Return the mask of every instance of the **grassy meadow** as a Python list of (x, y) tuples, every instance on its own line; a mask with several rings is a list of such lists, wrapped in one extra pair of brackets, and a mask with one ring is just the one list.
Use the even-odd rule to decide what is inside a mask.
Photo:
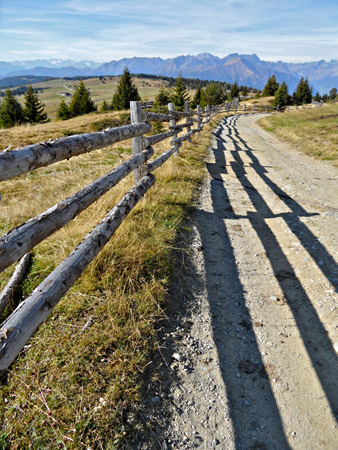
[[(75, 80), (57, 79), (53, 80), (34, 84), (33, 88), (44, 88), (43, 92), (39, 92), (39, 97), (41, 101), (45, 106), (45, 111), (50, 119), (54, 119), (59, 105), (63, 97), (61, 93), (68, 93), (72, 95), (76, 86), (80, 82)], [(111, 102), (113, 94), (121, 77), (104, 77), (104, 79), (94, 78), (84, 80), (85, 86), (90, 89), (92, 99), (99, 109), (104, 100), (108, 103)], [(142, 101), (152, 101), (161, 87), (167, 87), (167, 81), (137, 78), (134, 78), (134, 83), (138, 88)], [(24, 95), (16, 96), (20, 103), (24, 103)], [(71, 97), (65, 97), (66, 103), (70, 103)]]
[(262, 118), (259, 123), (266, 130), (274, 133), (280, 138), (290, 143), (314, 158), (331, 161), (334, 165), (338, 167), (338, 102), (334, 103), (327, 103), (320, 107), (310, 108), (310, 107), (295, 109), (295, 107), (288, 112), (281, 113)]
[[(0, 449), (117, 449), (139, 426), (136, 415), (143, 380), (142, 375), (156, 348), (155, 324), (164, 314), (166, 291), (175, 262), (172, 255), (175, 241), (191, 210), (198, 186), (205, 174), (203, 160), (210, 142), (211, 130), (217, 124), (215, 120), (205, 127), (200, 137), (194, 136), (192, 142), (183, 144), (178, 158), (172, 158), (155, 171), (157, 182), (117, 231), (109, 243), (70, 290), (14, 363), (3, 383), (0, 396)], [(1, 183), (0, 222), (1, 234), (35, 216), (107, 172), (131, 156), (131, 139), (94, 152), (76, 157)], [(18, 294), (1, 319), (7, 314), (43, 280), (76, 246), (130, 188), (134, 182), (130, 175), (70, 223), (35, 248), (29, 271)], [(21, 146), (51, 138), (99, 129), (102, 123), (124, 123), (127, 113), (109, 113), (76, 117), (68, 121), (18, 127), (0, 131), (0, 146)], [(0, 288), (4, 286), (13, 271), (13, 265), (0, 275)], [(156, 144), (157, 155), (169, 148), (169, 141)], [(83, 329), (89, 319), (90, 325)]]
[[(70, 103), (72, 97), (64, 97), (60, 94), (68, 92), (71, 96), (79, 81), (75, 80), (56, 79), (50, 81), (35, 83), (32, 88), (44, 88), (43, 92), (39, 92), (39, 97), (41, 101), (45, 106), (44, 108), (47, 114), (50, 119), (55, 119), (57, 110), (62, 99), (65, 98), (66, 103)], [(120, 77), (110, 77), (106, 76), (101, 79), (94, 78), (83, 80), (85, 85), (90, 91), (92, 99), (97, 107), (100, 108), (104, 100), (109, 104), (111, 101), (117, 85), (120, 81)], [(164, 80), (159, 80), (144, 78), (134, 78), (133, 80), (143, 101), (153, 101), (161, 87), (168, 87), (168, 82)], [(22, 104), (24, 103), (24, 95), (16, 96), (18, 101)]]

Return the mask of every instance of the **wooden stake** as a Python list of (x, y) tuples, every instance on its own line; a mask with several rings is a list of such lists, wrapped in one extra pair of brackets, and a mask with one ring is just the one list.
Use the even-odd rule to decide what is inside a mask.
[[(133, 125), (137, 124), (142, 123), (142, 107), (141, 102), (137, 101), (130, 101), (130, 108), (131, 124)], [(142, 136), (138, 136), (133, 138), (132, 139), (132, 155), (135, 156), (141, 153), (143, 149)], [(142, 178), (145, 173), (145, 168), (141, 166), (134, 170), (134, 182), (136, 183)]]

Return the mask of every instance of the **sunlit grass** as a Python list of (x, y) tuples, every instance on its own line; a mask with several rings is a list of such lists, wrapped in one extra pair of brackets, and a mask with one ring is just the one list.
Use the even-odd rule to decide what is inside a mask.
[[(1, 392), (1, 411), (0, 448), (23, 449), (85, 448), (114, 449), (139, 425), (133, 414), (137, 406), (144, 368), (148, 364), (155, 345), (154, 325), (163, 314), (167, 287), (174, 264), (172, 252), (178, 231), (190, 213), (197, 187), (205, 174), (203, 161), (214, 123), (206, 126), (200, 137), (194, 136), (192, 142), (184, 144), (177, 159), (173, 157), (161, 168), (155, 171), (157, 182), (117, 231), (110, 242), (93, 262), (30, 341), (28, 346), (13, 365)], [(1, 234), (46, 209), (108, 171), (130, 156), (131, 140), (37, 170), (30, 174), (1, 183)], [(65, 227), (35, 248), (32, 263), (20, 293), (25, 297), (63, 260), (129, 189), (133, 183), (131, 175)], [(97, 115), (93, 114), (68, 121), (8, 130), (13, 145), (21, 145), (61, 135), (69, 131), (89, 131)], [(0, 276), (0, 284), (4, 285), (13, 269), (12, 266)], [(157, 155), (169, 148), (169, 141), (156, 145)], [(108, 118), (117, 118), (115, 113), (107, 113)], [(15, 134), (15, 130), (20, 131), (19, 138)]]
[(331, 104), (325, 104), (321, 107), (309, 109), (300, 109), (274, 115), (261, 119), (259, 123), (268, 131), (275, 133), (277, 136), (297, 146), (298, 149), (318, 159), (325, 160), (330, 160), (334, 165), (338, 166), (338, 102)]

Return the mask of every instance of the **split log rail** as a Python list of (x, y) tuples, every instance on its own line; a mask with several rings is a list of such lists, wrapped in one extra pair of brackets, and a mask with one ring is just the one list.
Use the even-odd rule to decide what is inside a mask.
[[(172, 103), (168, 105), (168, 115), (143, 110), (141, 102), (130, 102), (131, 124), (98, 132), (71, 136), (28, 146), (10, 151), (0, 152), (0, 182), (72, 157), (90, 152), (132, 138), (132, 157), (105, 175), (99, 178), (76, 193), (23, 224), (13, 229), (0, 238), (0, 273), (27, 254), (38, 244), (63, 227), (133, 171), (135, 184), (107, 215), (85, 238), (69, 256), (27, 297), (1, 325), (0, 342), (0, 375), (3, 375), (33, 334), (44, 321), (75, 282), (111, 238), (118, 227), (137, 203), (155, 183), (156, 179), (152, 172), (160, 166), (173, 155), (177, 155), (184, 141), (190, 141), (194, 133), (199, 135), (204, 126), (218, 113), (249, 113), (249, 108), (234, 102), (202, 109), (199, 105), (196, 111), (190, 110), (188, 101), (183, 112), (176, 111)], [(149, 160), (154, 154), (153, 145), (171, 137), (170, 148), (153, 160)], [(169, 122), (169, 131), (153, 135), (143, 136), (152, 130), (151, 122)], [(272, 107), (254, 107), (252, 112), (272, 112)], [(3, 299), (1, 309), (5, 307)], [(184, 130), (185, 134), (178, 136)]]

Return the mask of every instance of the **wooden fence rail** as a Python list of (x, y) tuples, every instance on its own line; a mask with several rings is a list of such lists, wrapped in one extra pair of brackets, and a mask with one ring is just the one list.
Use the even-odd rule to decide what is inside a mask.
[[(157, 180), (151, 173), (160, 166), (173, 155), (177, 155), (182, 143), (201, 131), (214, 115), (231, 111), (240, 112), (238, 104), (234, 102), (212, 108), (206, 107), (204, 113), (199, 105), (196, 111), (191, 111), (187, 102), (183, 113), (176, 111), (172, 103), (168, 105), (168, 114), (160, 114), (142, 110), (141, 102), (131, 102), (131, 125), (108, 129), (100, 132), (77, 135), (32, 145), (19, 149), (0, 153), (0, 182), (42, 167), (131, 138), (133, 155), (130, 159), (66, 199), (53, 206), (46, 211), (7, 233), (0, 240), (0, 273), (30, 251), (39, 243), (64, 226), (134, 170), (135, 185), (79, 245), (15, 310), (1, 325), (0, 348), (0, 376), (4, 373), (33, 334), (48, 316), (69, 289), (106, 244), (132, 209)], [(170, 148), (153, 160), (149, 161), (154, 154), (153, 145), (171, 137)], [(169, 131), (153, 135), (143, 136), (152, 130), (151, 122), (170, 122)], [(182, 137), (177, 135), (186, 129), (186, 133)], [(266, 112), (267, 107), (254, 109)], [(185, 123), (176, 123), (185, 118)], [(247, 106), (243, 111), (248, 112)]]

